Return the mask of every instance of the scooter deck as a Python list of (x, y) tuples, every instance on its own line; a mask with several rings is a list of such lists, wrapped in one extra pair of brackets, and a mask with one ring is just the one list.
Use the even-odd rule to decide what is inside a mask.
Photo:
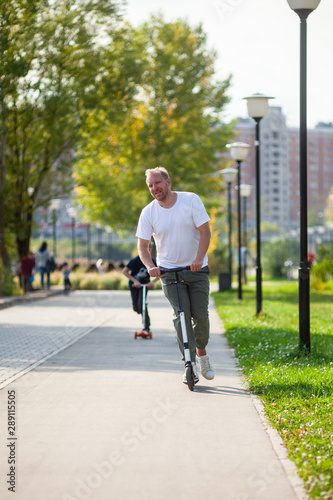
[(151, 331), (148, 332), (144, 330), (142, 330), (138, 332), (135, 332), (134, 337), (136, 340), (139, 337), (147, 339), (152, 339), (153, 337), (153, 335)]

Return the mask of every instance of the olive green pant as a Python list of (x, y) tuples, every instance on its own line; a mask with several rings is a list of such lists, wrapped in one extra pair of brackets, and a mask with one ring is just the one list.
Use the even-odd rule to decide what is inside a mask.
[[(182, 271), (177, 274), (181, 281), (180, 286), (183, 310), (185, 314), (186, 326), (191, 360), (195, 362), (196, 356), (196, 346), (200, 349), (204, 349), (208, 343), (209, 337), (209, 315), (208, 311), (209, 299), (209, 267), (207, 266), (196, 272), (188, 271)], [(179, 309), (179, 304), (177, 292), (177, 287), (175, 283), (175, 273), (172, 272), (164, 274), (161, 278), (164, 293), (173, 308), (174, 314), (173, 322), (176, 330), (179, 348), (182, 354), (184, 349), (180, 320)]]

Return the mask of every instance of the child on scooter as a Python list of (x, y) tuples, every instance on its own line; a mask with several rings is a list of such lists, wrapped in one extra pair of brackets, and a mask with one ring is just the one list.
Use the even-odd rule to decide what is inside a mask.
[[(128, 264), (123, 268), (122, 272), (129, 280), (129, 289), (130, 289), (133, 307), (133, 310), (139, 314), (142, 314), (142, 285), (147, 284), (146, 294), (148, 291), (148, 289), (153, 288), (155, 283), (160, 278), (156, 278), (152, 281), (150, 281), (150, 276), (145, 265), (142, 262), (139, 256), (136, 256), (128, 262)], [(144, 330), (148, 333), (150, 332), (150, 319), (147, 308), (146, 306), (145, 315), (145, 326)], [(152, 249), (152, 243), (150, 246), (150, 253)], [(156, 262), (154, 258), (152, 262)]]

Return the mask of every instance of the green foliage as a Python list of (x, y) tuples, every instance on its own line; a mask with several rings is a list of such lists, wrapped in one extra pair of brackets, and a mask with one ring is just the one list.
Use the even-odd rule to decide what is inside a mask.
[[(75, 150), (90, 111), (103, 104), (104, 96), (108, 96), (108, 112), (110, 117), (118, 114), (132, 94), (128, 68), (122, 69), (123, 60), (113, 46), (120, 37), (117, 25), (117, 3), (104, 0), (86, 2), (78, 0), (38, 1), (18, 0), (12, 3), (5, 0), (0, 19), (3, 35), (0, 40), (0, 51), (6, 56), (1, 59), (0, 75), (2, 107), (2, 118), (6, 131), (6, 156), (5, 223), (15, 231), (20, 257), (28, 250), (33, 210), (39, 207), (46, 207), (52, 197), (71, 192), (73, 186), (72, 165)], [(106, 39), (111, 43), (107, 46), (101, 45)], [(28, 187), (34, 188), (33, 194), (28, 194)], [(132, 69), (134, 74), (135, 65), (133, 61)]]
[(14, 276), (10, 270), (4, 270), (3, 264), (2, 263), (0, 259), (0, 296), (9, 296), (13, 295), (15, 288)]
[(325, 259), (320, 262), (319, 262), (314, 266), (312, 268), (311, 273), (315, 279), (319, 280), (320, 281), (325, 282), (332, 278), (333, 278), (333, 260), (329, 259)]
[(323, 245), (319, 247), (316, 257), (316, 262), (319, 263), (325, 260), (332, 260), (333, 262), (333, 243), (329, 244), (331, 245)]
[(303, 479), (310, 496), (315, 499), (332, 498), (333, 480), (332, 440), (333, 426), (331, 417), (333, 402), (333, 339), (332, 290), (311, 293), (311, 336), (312, 350), (309, 356), (300, 355), (298, 351), (298, 318), (297, 283), (279, 283), (263, 287), (264, 307), (264, 315), (258, 318), (254, 317), (255, 303), (255, 290), (245, 286), (242, 301), (238, 300), (233, 292), (215, 293), (214, 299), (226, 330), (226, 336), (231, 347), (233, 347), (240, 366), (246, 378), (250, 392), (256, 393), (264, 402), (265, 412), (271, 423), (280, 433), (288, 449), (290, 458), (295, 461), (300, 475)]
[(128, 30), (133, 50), (142, 63), (140, 80), (135, 87), (137, 93), (126, 113), (116, 123), (108, 117), (106, 110), (91, 113), (84, 145), (78, 153), (78, 161), (75, 171), (79, 200), (86, 209), (86, 216), (91, 221), (118, 227), (130, 227), (136, 225), (140, 209), (152, 199), (145, 184), (144, 170), (161, 165), (169, 170), (174, 189), (195, 191), (211, 200), (220, 189), (211, 174), (220, 167), (216, 151), (221, 152), (232, 135), (232, 127), (221, 124), (220, 114), (229, 99), (226, 94), (230, 81), (216, 82), (214, 66), (217, 54), (207, 49), (206, 38), (201, 27), (193, 29), (184, 21), (166, 22), (160, 17), (153, 17), (136, 30)]
[(330, 246), (321, 246), (317, 253), (316, 260), (316, 264), (312, 266), (311, 271), (311, 279), (310, 283), (312, 289), (322, 289), (324, 284), (330, 279), (333, 278), (333, 246), (332, 242)]
[(299, 243), (295, 241), (290, 241), (283, 239), (274, 240), (263, 242), (262, 249), (262, 263), (264, 272), (276, 278), (281, 277), (285, 274), (285, 270), (284, 263), (290, 259), (293, 263), (297, 262), (298, 255)]
[(212, 275), (217, 275), (222, 272), (228, 272), (228, 264), (229, 260), (228, 253), (228, 246), (220, 241), (219, 240), (216, 247), (213, 251), (209, 256), (209, 264), (210, 270)]

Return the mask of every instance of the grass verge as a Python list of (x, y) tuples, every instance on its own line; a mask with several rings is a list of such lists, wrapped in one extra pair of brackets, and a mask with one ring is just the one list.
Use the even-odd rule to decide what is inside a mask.
[(236, 290), (213, 294), (217, 310), (224, 324), (229, 345), (234, 348), (236, 357), (245, 377), (250, 391), (259, 396), (263, 403), (267, 417), (283, 438), (290, 457), (296, 464), (300, 475), (311, 498), (325, 500), (333, 500), (333, 306), (333, 298), (332, 289), (311, 292), (311, 355), (303, 356), (298, 349), (298, 285), (294, 282), (279, 282), (263, 286), (263, 317), (255, 317), (255, 286), (244, 286), (243, 300), (238, 300)]

